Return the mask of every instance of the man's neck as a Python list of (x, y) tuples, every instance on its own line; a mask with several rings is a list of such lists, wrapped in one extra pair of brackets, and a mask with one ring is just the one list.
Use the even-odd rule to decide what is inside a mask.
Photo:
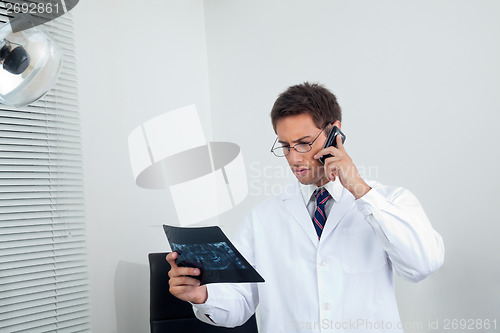
[(323, 186), (330, 181), (327, 177), (325, 177), (323, 178), (315, 184), (318, 188), (319, 187)]

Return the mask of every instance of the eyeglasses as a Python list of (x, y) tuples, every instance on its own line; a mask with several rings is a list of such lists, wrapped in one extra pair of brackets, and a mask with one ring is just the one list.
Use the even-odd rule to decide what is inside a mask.
[(275, 156), (279, 157), (283, 157), (289, 154), (291, 149), (295, 149), (298, 153), (306, 153), (312, 150), (312, 146), (316, 140), (317, 140), (321, 133), (325, 130), (328, 125), (322, 129), (314, 140), (310, 143), (299, 143), (293, 146), (286, 146), (274, 147), (278, 139), (279, 138), (276, 138), (273, 144), (271, 151)]

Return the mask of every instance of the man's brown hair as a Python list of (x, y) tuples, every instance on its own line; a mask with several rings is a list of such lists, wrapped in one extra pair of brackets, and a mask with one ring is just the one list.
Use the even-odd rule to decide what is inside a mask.
[(278, 97), (273, 106), (270, 114), (273, 127), (276, 133), (276, 125), (278, 120), (288, 116), (307, 113), (311, 115), (316, 126), (322, 129), (331, 123), (333, 123), (337, 120), (341, 121), (341, 109), (334, 94), (320, 84), (305, 82), (304, 83), (292, 86), (288, 88), (282, 93)]

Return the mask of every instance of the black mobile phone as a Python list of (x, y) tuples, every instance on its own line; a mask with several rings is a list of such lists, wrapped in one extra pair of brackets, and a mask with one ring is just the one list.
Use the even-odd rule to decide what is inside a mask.
[[(340, 130), (337, 126), (333, 126), (327, 138), (323, 147), (323, 149), (332, 146), (336, 148), (337, 148), (337, 146), (336, 139), (338, 135), (341, 135), (342, 141), (342, 145), (345, 141), (346, 137)], [(325, 160), (326, 158), (333, 157), (330, 153), (319, 158), (319, 160), (324, 166)]]

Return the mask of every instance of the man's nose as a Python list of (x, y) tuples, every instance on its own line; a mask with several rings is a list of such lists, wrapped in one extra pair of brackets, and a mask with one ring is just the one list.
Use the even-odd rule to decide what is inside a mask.
[(297, 152), (294, 148), (290, 148), (290, 152), (287, 157), (288, 157), (288, 161), (293, 164), (302, 162), (305, 154)]

